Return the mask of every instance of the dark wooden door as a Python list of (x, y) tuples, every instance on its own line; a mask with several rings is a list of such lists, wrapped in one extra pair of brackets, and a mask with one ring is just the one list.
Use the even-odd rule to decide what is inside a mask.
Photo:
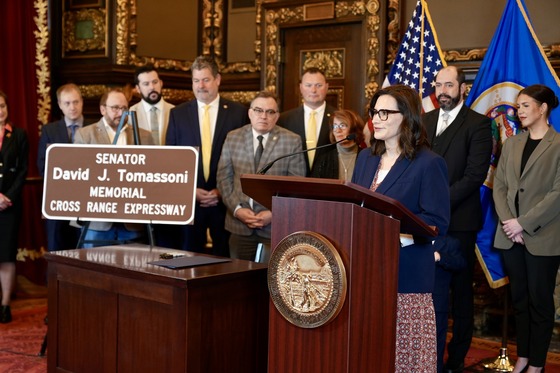
[(299, 83), (301, 75), (306, 66), (317, 66), (326, 72), (329, 89), (327, 99), (328, 103), (336, 107), (354, 110), (360, 115), (364, 117), (365, 97), (364, 89), (366, 73), (365, 64), (366, 56), (363, 38), (363, 27), (362, 22), (283, 28), (281, 33), (283, 57), (280, 67), (279, 84), (282, 110), (289, 110), (301, 104), (301, 96), (299, 88)]

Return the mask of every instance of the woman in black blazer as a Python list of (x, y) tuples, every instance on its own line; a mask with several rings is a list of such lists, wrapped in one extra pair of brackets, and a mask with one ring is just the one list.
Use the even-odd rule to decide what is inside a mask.
[(495, 247), (502, 250), (505, 268), (509, 277), (510, 287), (515, 315), (518, 360), (513, 372), (540, 372), (545, 363), (554, 325), (555, 306), (553, 298), (560, 261), (560, 159), (560, 135), (547, 123), (551, 111), (559, 105), (558, 99), (551, 89), (543, 85), (532, 85), (520, 91), (517, 99), (518, 115), (521, 125), (525, 131), (506, 140), (494, 176), (493, 197), (500, 223), (495, 236)]
[(16, 265), (16, 260), (19, 226), (21, 219), (22, 203), (21, 194), (27, 173), (29, 148), (26, 134), (23, 129), (13, 127), (9, 121), (7, 96), (0, 90), (0, 235), (2, 242), (0, 246), (0, 280), (2, 292), (2, 297), (0, 311), (0, 323), (7, 323), (11, 321), (10, 298), (15, 283)]
[(343, 109), (334, 112), (330, 121), (330, 140), (333, 144), (353, 134), (356, 137), (352, 140), (345, 140), (332, 147), (329, 151), (318, 154), (314, 162), (314, 166), (310, 176), (320, 178), (341, 179), (347, 181), (351, 180), (357, 156), (360, 150), (360, 146), (363, 142), (364, 136), (363, 134), (364, 124), (363, 120), (357, 114), (350, 110)]

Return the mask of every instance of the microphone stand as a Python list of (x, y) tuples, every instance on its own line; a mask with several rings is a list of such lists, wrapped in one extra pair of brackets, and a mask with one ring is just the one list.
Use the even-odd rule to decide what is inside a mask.
[(500, 349), (499, 354), (497, 358), (491, 358), (485, 359), (480, 362), (486, 370), (489, 370), (493, 372), (511, 372), (514, 370), (515, 362), (514, 360), (510, 360), (508, 356), (507, 340), (508, 316), (508, 294), (509, 292), (507, 288), (505, 292), (504, 303), (504, 313), (503, 317), (502, 330), (502, 346)]
[(282, 159), (300, 154), (303, 154), (312, 151), (325, 148), (334, 146), (342, 142), (349, 140), (353, 140), (357, 137), (355, 134), (351, 134), (340, 140), (333, 143), (327, 144), (293, 153), (286, 154), (275, 159), (268, 163), (259, 170), (258, 169), (257, 174), (263, 175), (278, 161)]

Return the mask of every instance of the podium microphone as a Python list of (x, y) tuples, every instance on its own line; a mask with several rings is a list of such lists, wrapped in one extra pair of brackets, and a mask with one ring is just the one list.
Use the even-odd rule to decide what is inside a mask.
[(320, 146), (284, 155), (277, 158), (268, 163), (257, 172), (257, 174), (263, 175), (278, 161), (282, 159), (300, 154), (303, 154), (315, 150), (331, 147), (336, 145), (339, 143), (349, 140), (353, 140), (356, 138), (356, 134), (351, 134), (340, 140), (333, 143), (327, 144)]

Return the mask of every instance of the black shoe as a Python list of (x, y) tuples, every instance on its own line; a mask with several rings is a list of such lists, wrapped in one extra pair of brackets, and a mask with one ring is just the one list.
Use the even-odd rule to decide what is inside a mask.
[(461, 363), (454, 365), (447, 363), (444, 367), (443, 372), (446, 373), (462, 373), (464, 369), (464, 363)]
[(0, 323), (8, 323), (12, 321), (12, 318), (10, 306), (1, 306), (0, 309)]

